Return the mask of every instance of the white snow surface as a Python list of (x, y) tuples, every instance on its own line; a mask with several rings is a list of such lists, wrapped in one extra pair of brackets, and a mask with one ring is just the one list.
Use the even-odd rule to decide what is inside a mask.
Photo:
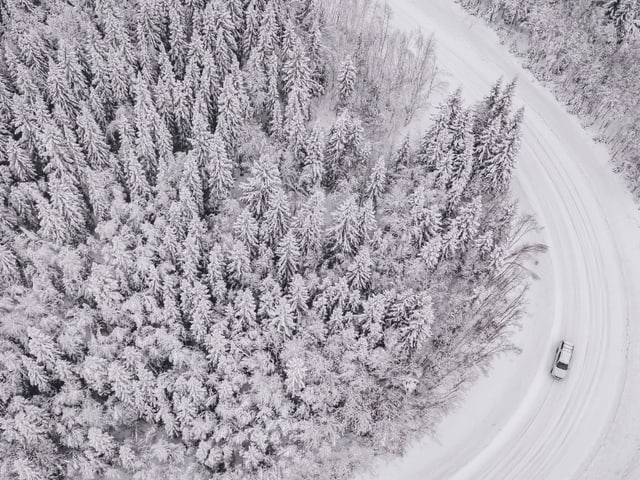
[[(421, 29), (425, 34), (435, 33), (439, 66), (447, 71), (450, 90), (461, 86), (468, 103), (481, 99), (500, 75), (507, 81), (517, 75), (516, 104), (525, 106), (522, 145), (514, 188), (523, 209), (533, 212), (544, 229), (539, 239), (550, 247), (535, 270), (541, 276), (530, 293), (529, 315), (515, 338), (523, 351), (521, 355), (499, 358), (489, 376), (479, 380), (468, 392), (459, 409), (444, 419), (434, 438), (425, 438), (414, 446), (403, 459), (376, 466), (372, 478), (400, 480), (474, 479), (533, 479), (640, 479), (640, 357), (640, 217), (637, 207), (621, 179), (613, 173), (606, 148), (595, 143), (579, 123), (500, 43), (496, 34), (480, 19), (470, 16), (451, 0), (390, 0), (397, 25), (406, 30)], [(562, 338), (575, 343), (573, 363), (566, 379), (558, 382), (549, 375), (554, 350)]]

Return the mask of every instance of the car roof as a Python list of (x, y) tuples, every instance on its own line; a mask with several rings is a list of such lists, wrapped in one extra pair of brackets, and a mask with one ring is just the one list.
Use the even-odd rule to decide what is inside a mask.
[(562, 347), (561, 352), (559, 358), (559, 360), (565, 363), (569, 362), (572, 356), (574, 345), (568, 342), (563, 341), (562, 343)]
[(571, 357), (572, 356), (570, 351), (563, 350), (560, 355), (559, 360), (563, 362), (563, 363), (567, 363), (570, 361)]

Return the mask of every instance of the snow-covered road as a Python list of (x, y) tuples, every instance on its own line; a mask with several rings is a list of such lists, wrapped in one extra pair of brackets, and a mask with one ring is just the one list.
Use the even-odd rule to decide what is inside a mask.
[[(490, 377), (481, 379), (469, 392), (460, 409), (443, 421), (436, 439), (426, 439), (414, 447), (404, 459), (378, 468), (379, 478), (396, 480), (475, 479), (597, 479), (640, 478), (640, 397), (640, 294), (640, 214), (622, 181), (612, 173), (604, 147), (596, 145), (578, 123), (518, 62), (483, 21), (470, 16), (451, 0), (389, 0), (399, 26), (435, 34), (440, 67), (447, 71), (451, 90), (460, 84), (469, 102), (481, 99), (499, 76), (519, 78), (516, 103), (526, 105), (522, 147), (514, 189), (524, 208), (532, 211), (544, 229), (541, 240), (550, 247), (537, 269), (542, 278), (532, 289), (530, 315), (517, 339), (523, 348), (522, 356), (499, 359)], [(555, 382), (548, 373), (553, 352), (561, 337), (576, 343), (576, 356), (567, 380)]]

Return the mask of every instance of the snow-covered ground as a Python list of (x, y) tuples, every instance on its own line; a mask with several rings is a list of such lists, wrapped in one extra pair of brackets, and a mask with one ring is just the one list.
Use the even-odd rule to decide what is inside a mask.
[[(640, 214), (622, 181), (612, 173), (605, 148), (594, 143), (580, 125), (518, 62), (483, 21), (470, 16), (451, 0), (390, 0), (398, 26), (435, 33), (440, 67), (447, 71), (451, 89), (461, 85), (468, 101), (480, 99), (499, 76), (519, 78), (516, 102), (526, 107), (522, 146), (515, 190), (524, 208), (534, 212), (544, 229), (541, 239), (550, 249), (536, 269), (541, 278), (531, 291), (531, 313), (517, 339), (523, 349), (522, 356), (499, 358), (492, 373), (472, 387), (460, 409), (444, 420), (435, 439), (425, 438), (401, 460), (377, 468), (378, 478), (398, 480), (421, 479), (597, 479), (640, 478), (640, 387), (640, 257)], [(574, 363), (566, 381), (554, 381), (548, 373), (555, 346), (563, 337), (576, 343)]]

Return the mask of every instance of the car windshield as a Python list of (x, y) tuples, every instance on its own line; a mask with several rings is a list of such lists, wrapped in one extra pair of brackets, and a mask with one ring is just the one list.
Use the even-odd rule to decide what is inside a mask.
[(568, 369), (568, 365), (567, 364), (562, 362), (558, 362), (557, 365), (557, 367), (561, 369), (566, 370)]

